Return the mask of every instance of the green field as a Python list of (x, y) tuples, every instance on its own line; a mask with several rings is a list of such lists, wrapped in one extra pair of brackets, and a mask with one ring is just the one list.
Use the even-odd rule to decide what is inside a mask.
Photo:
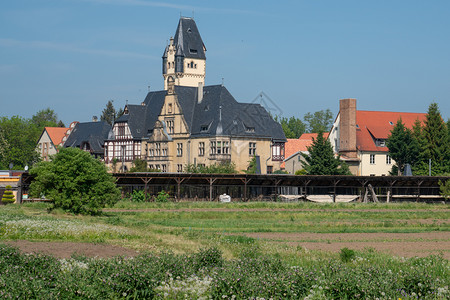
[[(10, 268), (12, 256), (23, 269), (22, 276), (32, 276), (25, 265), (38, 264), (57, 269), (54, 282), (41, 281), (42, 285), (48, 287), (53, 298), (98, 297), (93, 279), (111, 283), (104, 291), (106, 298), (151, 298), (184, 299), (183, 290), (189, 290), (186, 298), (231, 298), (234, 294), (237, 299), (275, 298), (341, 299), (374, 298), (387, 299), (400, 298), (404, 299), (415, 298), (443, 299), (448, 298), (450, 241), (450, 206), (442, 204), (433, 205), (416, 203), (398, 204), (358, 204), (271, 203), (265, 202), (241, 203), (194, 202), (170, 203), (133, 203), (124, 201), (104, 210), (103, 215), (98, 217), (70, 215), (58, 210), (48, 213), (46, 203), (0, 206), (0, 241), (26, 240), (36, 242), (75, 242), (122, 246), (142, 253), (132, 260), (121, 258), (99, 260), (78, 255), (69, 260), (56, 259), (37, 255), (25, 256), (8, 247), (3, 246), (0, 273), (14, 272)], [(3, 275), (0, 281), (0, 296), (14, 296), (14, 291), (22, 291), (20, 295), (26, 298), (40, 298), (26, 293), (31, 283), (20, 283), (20, 277), (9, 281)], [(121, 285), (107, 272), (114, 272), (126, 277), (118, 263), (126, 266), (127, 274), (140, 282)], [(78, 296), (73, 289), (78, 282), (83, 289)], [(407, 244), (409, 249), (397, 249)], [(70, 286), (69, 290), (63, 290), (63, 286)]]

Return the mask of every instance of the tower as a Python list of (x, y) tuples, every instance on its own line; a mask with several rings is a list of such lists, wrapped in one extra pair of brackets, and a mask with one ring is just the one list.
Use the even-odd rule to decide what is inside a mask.
[(185, 86), (198, 87), (200, 83), (204, 85), (205, 80), (206, 62), (206, 58), (205, 54), (206, 50), (195, 22), (192, 18), (185, 17), (181, 17), (179, 21), (175, 36), (170, 38), (169, 45), (166, 46), (164, 53), (162, 57), (163, 61), (162, 70), (164, 81), (164, 87), (167, 91), (169, 80), (174, 82), (175, 85)]

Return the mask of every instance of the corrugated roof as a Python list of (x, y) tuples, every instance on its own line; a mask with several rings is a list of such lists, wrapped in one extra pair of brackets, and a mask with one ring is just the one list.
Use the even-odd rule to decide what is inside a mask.
[(390, 112), (372, 111), (366, 111), (356, 110), (356, 121), (357, 127), (356, 132), (357, 146), (360, 151), (373, 151), (388, 152), (388, 147), (380, 147), (376, 145), (376, 139), (387, 139), (398, 120), (401, 118), (406, 127), (411, 129), (417, 119), (423, 122), (427, 118), (425, 113)]

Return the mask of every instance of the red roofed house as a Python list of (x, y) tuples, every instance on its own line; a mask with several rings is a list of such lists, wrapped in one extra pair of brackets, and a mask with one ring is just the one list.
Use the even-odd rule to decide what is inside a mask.
[(340, 101), (340, 110), (330, 131), (329, 138), (335, 152), (341, 154), (341, 159), (345, 161), (349, 164), (351, 172), (355, 175), (368, 176), (373, 175), (377, 176), (388, 175), (392, 167), (395, 163), (389, 155), (389, 151), (386, 145), (386, 141), (397, 121), (401, 118), (406, 127), (411, 129), (417, 119), (423, 122), (426, 117), (425, 113), (390, 112), (372, 111), (360, 111), (356, 110), (356, 99), (344, 99)]
[(62, 145), (64, 136), (69, 128), (57, 127), (45, 127), (39, 139), (37, 147), (40, 154), (42, 160), (47, 161), (49, 160), (49, 155), (53, 155), (57, 153), (57, 146)]
[[(301, 155), (301, 153), (308, 153), (308, 147), (312, 145), (313, 141), (313, 138), (316, 139), (318, 134), (316, 133), (305, 133), (297, 139), (287, 139), (287, 142), (285, 144), (285, 156), (286, 158), (282, 164), (281, 167), (291, 174), (295, 174), (296, 171), (303, 169), (302, 161), (304, 160)], [(328, 133), (324, 133), (325, 140), (328, 136)]]

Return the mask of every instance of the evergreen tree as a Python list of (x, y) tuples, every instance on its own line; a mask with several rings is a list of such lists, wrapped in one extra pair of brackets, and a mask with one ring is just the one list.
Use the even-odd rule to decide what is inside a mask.
[(101, 121), (105, 121), (109, 124), (112, 125), (113, 122), (116, 116), (116, 111), (113, 105), (113, 100), (109, 100), (105, 108), (102, 112), (101, 118)]
[(117, 111), (116, 115), (116, 119), (122, 116), (124, 112), (122, 108), (119, 108)]
[(348, 165), (345, 162), (341, 161), (339, 156), (335, 158), (333, 151), (330, 141), (323, 137), (323, 132), (319, 132), (317, 138), (313, 138), (313, 143), (308, 149), (308, 154), (301, 153), (305, 160), (303, 163), (303, 167), (308, 175), (351, 175)]
[[(389, 150), (390, 156), (396, 161), (398, 176), (402, 173), (406, 164), (410, 164), (412, 165), (417, 161), (419, 154), (419, 145), (417, 140), (414, 136), (413, 132), (404, 125), (401, 118), (400, 118), (392, 130), (390, 135), (387, 140), (386, 144)], [(416, 134), (420, 135), (420, 121), (418, 127), (414, 129), (418, 132)]]
[(4, 204), (8, 204), (13, 203), (15, 202), (15, 198), (13, 194), (12, 187), (9, 185), (7, 185), (1, 200)]
[(447, 125), (442, 119), (437, 103), (431, 103), (428, 110), (420, 138), (419, 143), (421, 146), (421, 152), (419, 161), (414, 167), (415, 174), (420, 175), (428, 175), (429, 171), (429, 161), (431, 158), (431, 175), (439, 175), (450, 171), (450, 146)]

